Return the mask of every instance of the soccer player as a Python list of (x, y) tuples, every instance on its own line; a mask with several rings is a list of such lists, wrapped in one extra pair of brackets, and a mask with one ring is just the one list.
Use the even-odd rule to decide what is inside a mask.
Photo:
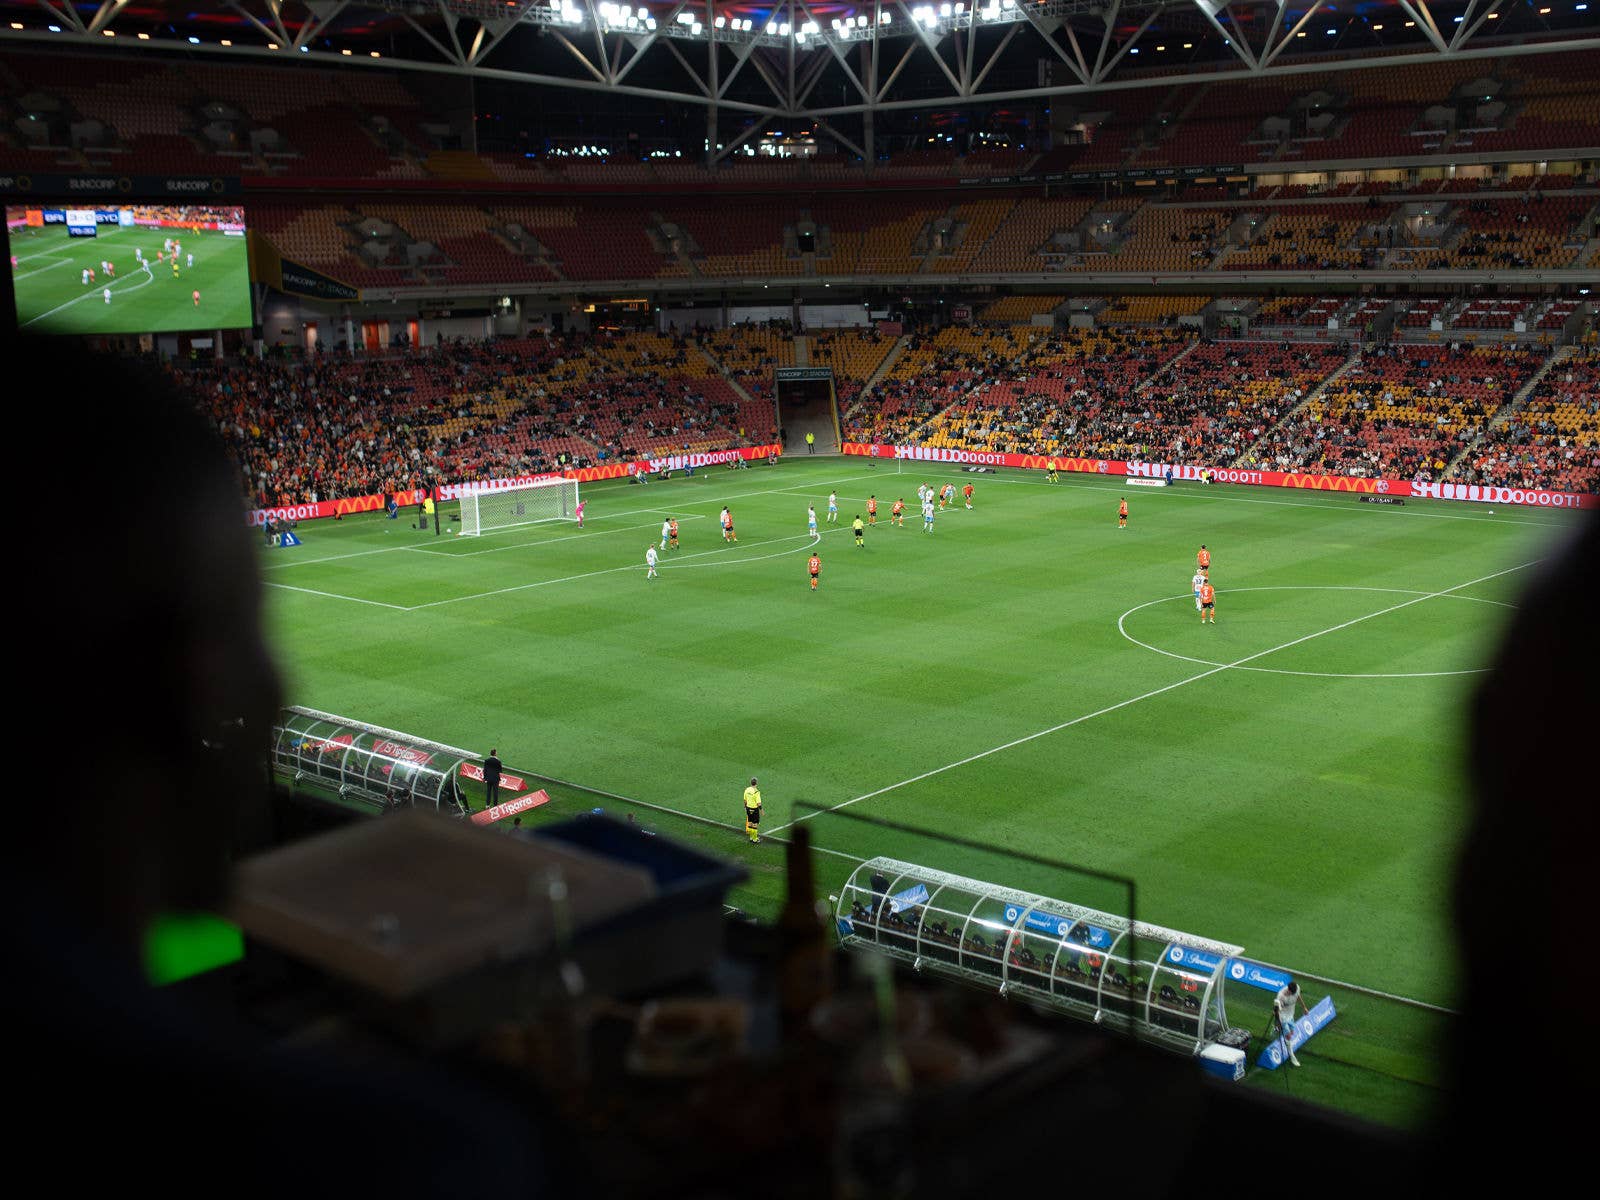
[(88, 268), (83, 268), (81, 274), (81, 281), (83, 286), (87, 286), (89, 283), (89, 272)]
[(935, 512), (932, 500), (928, 499), (923, 502), (922, 510), (924, 521), (924, 531), (929, 534), (933, 533)]
[(109, 305), (111, 297), (111, 293), (109, 288), (105, 288), (103, 291), (103, 302)]
[(962, 490), (966, 509), (971, 510), (973, 509), (972, 499), (974, 491), (974, 486), (969, 482), (963, 486)]
[(1200, 591), (1201, 615), (1202, 623), (1215, 623), (1214, 590), (1213, 586), (1208, 581), (1202, 584)]
[(817, 515), (813, 505), (808, 505), (808, 534), (814, 538), (819, 537)]
[(579, 529), (583, 528), (584, 512), (586, 501), (579, 500), (575, 508), (575, 515)]
[(179, 278), (180, 270), (180, 266), (176, 256), (174, 255), (171, 263), (172, 269), (172, 274), (174, 279)]
[(664, 519), (660, 532), (660, 550), (667, 550), (670, 534), (670, 522)]
[(860, 515), (857, 513), (852, 524), (855, 540), (856, 547), (864, 547), (864, 523)]
[(810, 578), (810, 587), (813, 592), (818, 589), (821, 564), (819, 555), (814, 552), (808, 561), (808, 570)]
[(876, 518), (878, 507), (875, 494), (869, 495), (868, 506), (868, 525), (876, 526)]
[(670, 518), (668, 522), (669, 530), (669, 550), (677, 550), (680, 548), (678, 539), (679, 527), (676, 518)]
[(1198, 614), (1201, 610), (1201, 603), (1200, 596), (1201, 590), (1207, 581), (1205, 575), (1197, 569), (1192, 578), (1192, 585), (1195, 607)]
[(719, 520), (723, 533), (723, 538), (726, 543), (729, 539), (729, 532), (731, 524), (730, 509), (725, 505), (720, 514)]
[(1127, 503), (1125, 498), (1121, 498), (1119, 506), (1118, 520), (1119, 522), (1119, 528), (1126, 528), (1127, 523), (1128, 509)]
[(753, 844), (759, 844), (759, 825), (762, 808), (762, 800), (757, 778), (752, 777), (749, 786), (744, 790), (743, 797), (745, 812), (745, 824), (747, 835)]
[(1197, 565), (1201, 573), (1209, 579), (1209, 568), (1211, 564), (1211, 556), (1206, 546), (1203, 543), (1196, 555)]
[(1052, 457), (1047, 460), (1046, 468), (1047, 470), (1047, 481), (1053, 483), (1058, 481), (1056, 460)]
[(192, 268), (193, 264), (193, 257), (192, 253), (187, 253), (185, 257), (186, 266)]
[(954, 502), (955, 490), (954, 484), (947, 484), (940, 490), (939, 501), (940, 512), (946, 507), (947, 503), (953, 505)]
[(735, 531), (733, 519), (731, 515), (731, 510), (725, 509), (724, 511), (726, 516), (725, 533), (726, 539), (732, 543), (737, 543), (737, 536)]
[(903, 527), (903, 516), (905, 508), (903, 498), (897, 498), (891, 508), (891, 523), (896, 526)]
[(833, 524), (837, 523), (838, 517), (837, 500), (837, 496), (835, 492), (830, 492), (827, 503), (827, 519), (828, 523)]
[(192, 294), (193, 307), (198, 307), (200, 303), (200, 293), (198, 290), (194, 290)]
[(646, 552), (647, 574), (647, 580), (657, 578), (658, 576), (657, 568), (658, 560), (657, 548), (653, 545), (649, 545)]

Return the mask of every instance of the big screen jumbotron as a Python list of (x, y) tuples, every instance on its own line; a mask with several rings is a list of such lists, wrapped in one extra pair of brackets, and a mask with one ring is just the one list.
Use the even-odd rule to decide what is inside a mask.
[(252, 325), (246, 226), (242, 208), (148, 204), (111, 207), (7, 206), (6, 217), (10, 242), (10, 267), (19, 328), (23, 333), (54, 334), (142, 333), (241, 328)]

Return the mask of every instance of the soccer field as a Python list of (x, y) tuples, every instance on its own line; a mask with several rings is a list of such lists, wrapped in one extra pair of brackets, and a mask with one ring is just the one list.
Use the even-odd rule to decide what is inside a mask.
[[(252, 324), (246, 238), (213, 231), (200, 232), (142, 227), (101, 226), (94, 238), (70, 238), (64, 225), (11, 230), (11, 252), (18, 260), (13, 276), (19, 327), (29, 333), (94, 334), (244, 328)], [(182, 266), (175, 278), (168, 261), (155, 261), (167, 237), (180, 239), (184, 255), (194, 254), (194, 267)], [(100, 266), (102, 260), (112, 261), (116, 274), (108, 281)], [(93, 283), (84, 284), (82, 272), (87, 268), (97, 272)], [(141, 248), (149, 265), (140, 265), (134, 249)], [(202, 294), (198, 306), (192, 301), (195, 290)]]
[[(995, 880), (1005, 862), (851, 818), (889, 821), (1132, 878), (1139, 918), (1244, 946), (1253, 959), (1446, 1007), (1455, 991), (1447, 892), (1466, 805), (1461, 757), (1464, 702), (1531, 569), (1573, 520), (1565, 513), (1434, 503), (1385, 508), (1334, 495), (1239, 487), (1144, 489), (1090, 476), (965, 474), (953, 466), (828, 458), (654, 483), (585, 485), (586, 529), (555, 522), (470, 539), (432, 535), (377, 515), (302, 526), (302, 547), (264, 552), (269, 620), (290, 700), (483, 752), (496, 746), (510, 773), (532, 772), (609, 794), (553, 785), (542, 820), (603, 806), (746, 862), (754, 878), (733, 902), (770, 913), (780, 892), (782, 846), (743, 842), (740, 789), (759, 775), (770, 834), (813, 805), (821, 884), (835, 889), (858, 858), (880, 853)], [(1307, 983), (1312, 998), (1334, 993), (1342, 1015), (1308, 1049), (1314, 1069), (1294, 1073), (1295, 1092), (1396, 1122), (1414, 1119), (1437, 1080), (1438, 1013), (1329, 984)], [(914, 511), (917, 483), (973, 482), (976, 508), (942, 512), (929, 536)], [(822, 588), (807, 587), (806, 503), (824, 513), (830, 487), (840, 494), (840, 525), (822, 527)], [(1212, 550), (1217, 622), (1201, 625), (1189, 588), (1200, 543)], [(647, 582), (643, 557), (667, 513), (679, 519), (682, 545)], [(856, 549), (847, 526), (874, 493), (879, 524)], [(1010, 883), (1101, 904), (1020, 867)], [(725, 547), (715, 518), (731, 503), (740, 542)], [(908, 498), (906, 528), (886, 527), (894, 498)], [(1116, 503), (1126, 495), (1131, 519), (1119, 530)]]

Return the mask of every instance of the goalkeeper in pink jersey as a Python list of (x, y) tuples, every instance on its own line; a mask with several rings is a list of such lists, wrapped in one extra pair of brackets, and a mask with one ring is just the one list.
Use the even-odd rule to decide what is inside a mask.
[(579, 500), (575, 507), (575, 515), (579, 529), (583, 527), (585, 501)]

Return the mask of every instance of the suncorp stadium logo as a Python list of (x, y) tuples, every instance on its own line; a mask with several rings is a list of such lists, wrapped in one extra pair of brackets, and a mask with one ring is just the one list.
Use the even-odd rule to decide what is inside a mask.
[(1230, 977), (1237, 981), (1244, 981), (1246, 970), (1241, 962), (1235, 961), (1230, 968)]

